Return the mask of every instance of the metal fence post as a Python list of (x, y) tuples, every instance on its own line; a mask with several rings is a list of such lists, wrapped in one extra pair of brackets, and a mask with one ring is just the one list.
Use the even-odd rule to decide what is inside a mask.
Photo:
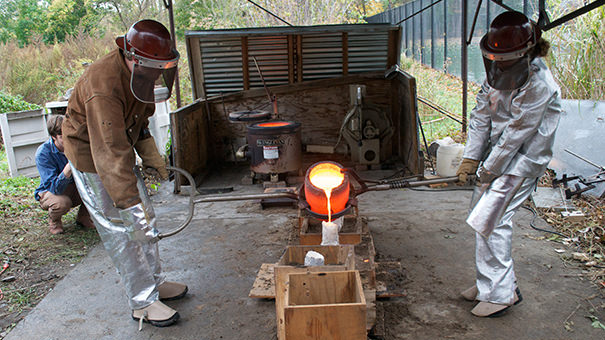
[(446, 73), (447, 73), (447, 42), (448, 38), (447, 29), (447, 0), (443, 0), (443, 16), (444, 34), (443, 32), (444, 42), (443, 46), (444, 50), (444, 54), (443, 52), (444, 58), (443, 68)]
[(467, 19), (468, 4), (467, 0), (461, 0), (462, 4), (461, 10), (462, 18), (461, 22), (462, 26), (461, 35), (461, 73), (463, 85), (462, 92), (462, 134), (466, 136), (467, 114), (467, 101), (468, 97), (467, 92), (468, 85), (467, 54), (468, 53), (466, 41), (467, 31)]
[(435, 47), (434, 49), (435, 41), (435, 36), (434, 32), (435, 24), (434, 11), (434, 7), (431, 7), (430, 17), (431, 19), (431, 68), (435, 69)]
[[(407, 21), (411, 21), (412, 30), (411, 35), (412, 33), (412, 58), (417, 60), (416, 57), (416, 42), (415, 21), (416, 18), (415, 17), (410, 20)], [(415, 7), (415, 2), (411, 2), (411, 12), (414, 13)]]
[[(424, 36), (424, 12), (423, 12), (419, 14), (420, 18), (419, 20), (420, 32), (420, 61), (421, 63), (426, 65), (425, 61)], [(423, 0), (419, 0), (420, 2), (420, 11), (423, 7)]]
[[(410, 32), (409, 25), (410, 20), (408, 20), (404, 22), (406, 29), (406, 48), (407, 46), (406, 55), (408, 57), (410, 57), (410, 49), (413, 48), (411, 42), (407, 42), (409, 41), (409, 36)], [(408, 15), (408, 11), (409, 3), (406, 3), (405, 6), (405, 16), (407, 19)]]

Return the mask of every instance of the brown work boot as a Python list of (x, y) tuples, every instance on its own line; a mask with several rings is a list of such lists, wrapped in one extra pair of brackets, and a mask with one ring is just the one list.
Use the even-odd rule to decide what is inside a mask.
[[(479, 317), (497, 317), (503, 315), (512, 305), (498, 304), (484, 301), (480, 301), (471, 311), (472, 314)], [(515, 288), (514, 299), (513, 305), (518, 305), (523, 299), (519, 288)]]
[(155, 301), (150, 305), (146, 307), (141, 309), (133, 310), (132, 315), (132, 319), (139, 321), (143, 318), (143, 322), (149, 323), (154, 326), (159, 327), (165, 327), (170, 326), (178, 321), (180, 317), (179, 313), (175, 310), (167, 306), (159, 301)]
[(54, 220), (49, 218), (49, 227), (50, 233), (54, 235), (59, 234), (64, 232), (62, 223), (61, 218)]
[(89, 213), (84, 205), (80, 205), (76, 219), (76, 222), (86, 228), (95, 229), (96, 229), (94, 224), (89, 214)]
[(179, 299), (185, 296), (188, 290), (187, 285), (175, 282), (167, 281), (158, 286), (159, 296), (160, 300), (165, 301), (170, 300), (174, 300)]

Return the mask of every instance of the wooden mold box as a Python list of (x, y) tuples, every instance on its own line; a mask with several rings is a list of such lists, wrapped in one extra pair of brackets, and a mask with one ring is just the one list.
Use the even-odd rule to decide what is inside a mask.
[(326, 266), (331, 265), (340, 265), (342, 266), (341, 270), (354, 270), (354, 247), (351, 245), (325, 246), (319, 245), (296, 245), (294, 246), (287, 246), (286, 249), (277, 264), (277, 266), (304, 266), (305, 255), (310, 251), (318, 252), (324, 256), (324, 263)]
[[(284, 316), (285, 294), (288, 281), (288, 275), (292, 273), (301, 273), (355, 270), (355, 254), (353, 245), (324, 246), (318, 245), (313, 246), (305, 245), (297, 245), (295, 246), (288, 246), (277, 264), (273, 267), (274, 273), (276, 308), (276, 320), (278, 332), (278, 339), (285, 339), (285, 321)], [(308, 251), (316, 251), (324, 256), (324, 266), (304, 266), (304, 259)]]
[[(344, 218), (343, 225), (339, 233), (339, 244), (357, 244), (361, 242), (362, 226), (361, 219), (359, 216), (351, 215), (346, 215)], [(314, 218), (304, 217), (301, 222), (300, 235), (300, 245), (319, 245), (322, 241), (322, 225), (321, 221)]]
[(296, 340), (305, 339), (358, 340), (367, 340), (366, 325), (366, 303), (358, 271), (333, 271), (331, 272), (320, 272), (292, 273), (288, 274), (286, 289), (284, 297), (285, 337), (280, 339)]

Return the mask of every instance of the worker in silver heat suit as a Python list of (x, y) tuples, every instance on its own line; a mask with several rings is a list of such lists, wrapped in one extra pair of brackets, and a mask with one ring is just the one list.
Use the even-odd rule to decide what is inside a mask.
[[(188, 289), (185, 284), (165, 280), (160, 264), (155, 214), (142, 179), (134, 169), (136, 164), (135, 150), (143, 161), (143, 165), (156, 169), (163, 179), (168, 177), (165, 161), (159, 153), (148, 128), (148, 118), (154, 114), (156, 102), (169, 99), (176, 72), (179, 54), (173, 47), (171, 36), (165, 26), (155, 20), (141, 20), (132, 25), (126, 34), (117, 38), (115, 49), (89, 66), (75, 84), (62, 127), (65, 153), (71, 165), (73, 176), (82, 201), (90, 213), (102, 241), (121, 277), (132, 311), (131, 318), (160, 327), (170, 326), (179, 320), (179, 312), (161, 302), (184, 297)], [(163, 95), (155, 95), (158, 88)]]
[(511, 11), (500, 14), (493, 20), (487, 33), (480, 42), (487, 78), (476, 98), (477, 104), (471, 114), (467, 141), (462, 162), (457, 172), (460, 184), (466, 183), (470, 175), (477, 174), (477, 185), (473, 194), (470, 213), (466, 221), (476, 232), (476, 284), (462, 292), (464, 299), (480, 302), (471, 310), (472, 314), (482, 317), (500, 315), (511, 306), (520, 302), (522, 298), (514, 272), (511, 251), (513, 225), (512, 218), (516, 211), (536, 187), (538, 178), (543, 174), (552, 156), (552, 147), (561, 112), (560, 90), (542, 58), (548, 54), (549, 43), (542, 38), (540, 29), (521, 13)]

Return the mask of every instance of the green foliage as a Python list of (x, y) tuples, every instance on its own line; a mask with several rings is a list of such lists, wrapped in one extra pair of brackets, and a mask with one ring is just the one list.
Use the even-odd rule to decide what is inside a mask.
[(0, 145), (0, 179), (2, 179), (9, 176), (9, 168), (5, 150), (4, 145)]
[(31, 288), (15, 291), (7, 293), (6, 297), (10, 305), (9, 312), (21, 312), (25, 308), (33, 306), (37, 296), (35, 290)]
[(21, 214), (36, 208), (37, 204), (33, 196), (35, 190), (39, 185), (40, 181), (39, 177), (34, 179), (21, 176), (19, 177), (0, 179), (0, 218), (5, 219), (17, 214)]
[(94, 5), (94, 2), (87, 0), (54, 0), (48, 8), (47, 17), (47, 21), (48, 25), (43, 33), (45, 43), (52, 43), (56, 41), (65, 41), (66, 36), (75, 34), (80, 31), (89, 32), (93, 30), (102, 17), (104, 10)]
[(89, 32), (103, 28), (99, 23), (108, 10), (97, 1), (89, 0), (53, 0), (49, 1), (27, 0), (0, 0), (0, 43), (16, 42), (19, 47), (23, 47), (33, 43), (43, 42), (49, 44), (56, 42), (62, 42), (67, 36), (76, 34), (80, 32)]
[(33, 191), (40, 185), (40, 178), (30, 178), (22, 176), (18, 177), (11, 177), (3, 179), (0, 179), (0, 194), (11, 195), (33, 195)]
[(11, 95), (0, 90), (0, 113), (12, 112), (16, 112), (20, 111), (40, 109), (41, 107), (35, 104), (29, 103), (23, 99), (20, 95)]
[[(285, 26), (285, 23), (247, 1), (235, 0), (208, 0), (204, 1), (178, 1), (175, 5), (175, 24), (178, 34), (183, 34), (184, 30), (247, 27)], [(257, 0), (256, 3), (292, 25), (313, 25), (363, 22), (363, 17), (379, 13), (384, 9), (384, 1), (372, 0), (283, 0), (279, 1), (267, 0)]]
[[(443, 108), (461, 121), (462, 113), (462, 83), (459, 78), (425, 66), (409, 58), (402, 57), (402, 69), (409, 73), (416, 78), (417, 94), (420, 97), (425, 98)], [(457, 140), (461, 139), (459, 135), (461, 131), (461, 124), (449, 118), (433, 109), (420, 101), (417, 107), (427, 141), (429, 142), (449, 136)], [(475, 98), (480, 88), (476, 83), (468, 82), (467, 114), (469, 114), (475, 105)], [(434, 85), (439, 83), (439, 87)]]
[(19, 46), (22, 47), (30, 43), (36, 36), (39, 38), (46, 27), (46, 9), (48, 5), (48, 1), (26, 0), (0, 0), (0, 42), (5, 43), (11, 41), (16, 41)]

